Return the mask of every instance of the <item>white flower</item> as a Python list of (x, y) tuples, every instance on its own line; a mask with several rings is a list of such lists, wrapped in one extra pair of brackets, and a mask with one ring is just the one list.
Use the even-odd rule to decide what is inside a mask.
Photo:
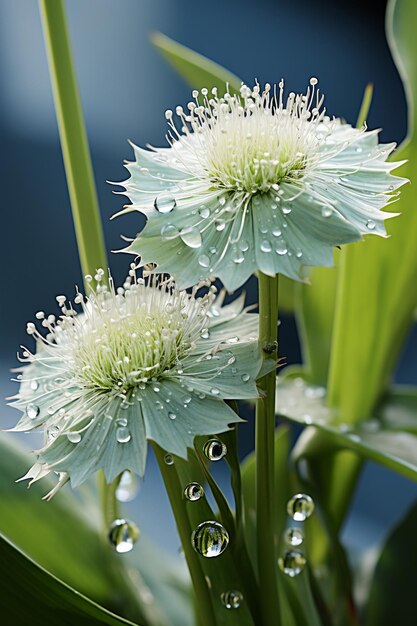
[(45, 434), (45, 445), (37, 454), (37, 462), (24, 478), (37, 480), (52, 471), (59, 472), (62, 485), (69, 477), (74, 487), (102, 467), (109, 482), (127, 468), (143, 476), (146, 461), (147, 439), (153, 440), (169, 453), (185, 457), (196, 435), (211, 435), (229, 430), (229, 423), (241, 421), (223, 399), (255, 398), (257, 394), (255, 381), (261, 366), (261, 359), (257, 338), (257, 315), (244, 311), (242, 298), (222, 307), (224, 292), (216, 297), (214, 286), (199, 297), (197, 286), (191, 294), (177, 290), (172, 280), (154, 277), (147, 281), (137, 278), (134, 264), (129, 277), (122, 288), (115, 290), (110, 277), (110, 289), (103, 284), (104, 271), (97, 272), (98, 287), (86, 298), (77, 292), (74, 308), (63, 295), (57, 297), (62, 313), (58, 320), (41, 312), (36, 316), (48, 333), (44, 336), (32, 322), (27, 325), (27, 332), (36, 339), (36, 353), (24, 349), (22, 360), (29, 364), (22, 368), (20, 391), (12, 405), (25, 412), (14, 430), (25, 431), (42, 428)]
[(270, 275), (281, 273), (298, 280), (304, 276), (304, 266), (330, 266), (333, 262), (332, 247), (357, 240), (367, 233), (385, 236), (384, 219), (395, 215), (381, 210), (396, 198), (394, 191), (407, 181), (390, 174), (400, 163), (386, 162), (395, 144), (378, 145), (377, 131), (358, 130), (338, 119), (331, 120), (326, 114), (316, 80), (312, 78), (305, 94), (290, 93), (285, 103), (283, 81), (272, 90), (268, 83), (262, 92), (258, 84), (252, 89), (242, 84), (240, 96), (226, 94), (219, 99), (216, 89), (192, 92), (195, 101), (188, 103), (187, 111), (177, 106), (178, 127), (171, 110), (166, 112), (170, 129), (168, 136), (170, 147), (144, 150), (133, 145), (136, 161), (126, 165), (131, 177), (121, 184), (132, 203), (123, 212), (135, 210), (143, 212), (147, 218), (147, 225), (126, 250), (141, 256), (141, 263), (157, 262), (159, 271), (171, 273), (182, 289), (212, 275), (218, 276), (230, 291), (241, 286), (256, 269)]

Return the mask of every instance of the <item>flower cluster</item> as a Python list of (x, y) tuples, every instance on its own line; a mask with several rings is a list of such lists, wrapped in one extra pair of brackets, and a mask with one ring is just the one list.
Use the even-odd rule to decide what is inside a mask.
[(78, 291), (73, 305), (63, 296), (56, 297), (62, 313), (59, 318), (39, 312), (36, 316), (46, 335), (32, 322), (27, 325), (27, 333), (36, 339), (36, 353), (23, 349), (20, 390), (12, 405), (24, 412), (14, 431), (25, 431), (42, 428), (45, 435), (45, 445), (38, 453), (38, 461), (25, 477), (35, 481), (52, 471), (61, 474), (60, 484), (69, 479), (74, 487), (102, 467), (109, 482), (127, 468), (143, 476), (146, 460), (147, 440), (153, 440), (169, 453), (185, 457), (196, 435), (220, 433), (229, 429), (229, 424), (241, 420), (223, 400), (257, 397), (255, 381), (261, 367), (257, 338), (257, 315), (244, 310), (242, 297), (223, 307), (224, 291), (216, 296), (216, 288), (208, 285), (195, 287), (191, 294), (177, 289), (172, 279), (154, 276), (147, 280), (137, 277), (133, 264), (124, 286), (115, 290), (111, 277), (107, 286), (103, 270), (97, 273), (98, 286), (85, 297)]
[(280, 273), (295, 279), (304, 278), (306, 266), (330, 266), (333, 262), (333, 247), (360, 239), (365, 234), (385, 235), (384, 219), (395, 215), (381, 210), (395, 199), (395, 190), (407, 181), (390, 173), (401, 163), (386, 162), (395, 144), (378, 145), (378, 132), (354, 128), (338, 119), (331, 119), (326, 113), (316, 79), (312, 78), (305, 94), (290, 93), (285, 101), (283, 80), (272, 89), (268, 83), (262, 92), (258, 83), (251, 89), (243, 84), (238, 95), (227, 93), (219, 98), (216, 89), (195, 91), (186, 111), (180, 106), (176, 108), (177, 124), (172, 110), (165, 113), (170, 128), (167, 137), (170, 147), (147, 150), (134, 146), (135, 162), (126, 165), (131, 177), (121, 184), (132, 204), (123, 211), (140, 211), (147, 216), (147, 225), (126, 250), (141, 257), (141, 263), (157, 262), (159, 271), (171, 273), (182, 289), (212, 275), (218, 276), (229, 290), (238, 289), (257, 269), (270, 276)]

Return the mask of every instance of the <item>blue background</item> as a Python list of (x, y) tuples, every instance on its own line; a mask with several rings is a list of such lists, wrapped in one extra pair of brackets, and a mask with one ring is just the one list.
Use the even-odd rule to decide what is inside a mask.
[[(189, 89), (170, 69), (149, 43), (149, 33), (158, 30), (219, 62), (250, 83), (254, 80), (276, 82), (283, 76), (289, 90), (303, 90), (310, 76), (319, 76), (329, 112), (355, 123), (365, 83), (372, 81), (376, 87), (368, 122), (370, 127), (382, 127), (381, 139), (400, 142), (406, 132), (406, 110), (402, 86), (386, 45), (384, 31), (384, 1), (373, 8), (369, 1), (337, 3), (331, 0), (286, 2), (279, 0), (214, 0), (200, 5), (181, 0), (68, 0), (67, 5), (72, 43), (90, 143), (108, 250), (121, 248), (120, 234), (133, 235), (143, 223), (137, 215), (109, 221), (110, 216), (122, 207), (123, 198), (112, 194), (112, 188), (104, 181), (125, 179), (122, 160), (132, 158), (127, 138), (141, 144), (164, 145), (165, 124), (164, 111), (189, 100)], [(82, 283), (60, 148), (37, 3), (33, 0), (2, 0), (0, 7), (0, 132), (2, 220), (0, 235), (1, 286), (0, 331), (0, 387), (2, 397), (15, 392), (16, 385), (10, 382), (9, 368), (16, 364), (15, 357), (19, 344), (26, 341), (25, 326), (39, 308), (54, 312), (56, 294), (74, 294), (74, 284)], [(391, 523), (400, 516), (417, 493), (414, 484), (370, 463), (362, 477), (345, 537), (355, 545), (370, 546), (381, 537)], [(177, 550), (175, 531), (157, 470), (152, 460), (132, 514), (147, 532), (155, 536), (154, 519), (166, 520), (164, 533), (156, 535), (162, 544)], [(283, 316), (280, 334), (280, 352), (291, 363), (300, 360), (294, 320)], [(417, 338), (414, 332), (411, 336), (396, 376), (400, 382), (417, 383), (415, 349)], [(110, 261), (117, 282), (121, 282), (131, 259), (124, 255), (112, 255)], [(12, 425), (18, 414), (6, 407), (1, 420), (4, 428)], [(242, 429), (244, 450), (250, 445), (251, 425)]]

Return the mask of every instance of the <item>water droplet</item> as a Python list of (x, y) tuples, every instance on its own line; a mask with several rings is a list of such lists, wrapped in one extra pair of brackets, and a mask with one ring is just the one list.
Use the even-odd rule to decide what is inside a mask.
[(261, 251), (266, 253), (271, 251), (272, 249), (270, 242), (267, 240), (263, 240), (261, 243), (260, 247)]
[(169, 413), (168, 411), (168, 415), (169, 419), (174, 420), (176, 419), (176, 415), (175, 413), (170, 411)]
[(330, 217), (332, 215), (333, 211), (331, 208), (327, 207), (323, 207), (321, 211), (322, 216), (326, 218)]
[(303, 256), (303, 252), (301, 250), (297, 250), (296, 252), (296, 256), (297, 258), (301, 258)]
[(278, 563), (280, 568), (283, 573), (291, 577), (294, 577), (300, 574), (303, 570), (305, 566), (307, 561), (305, 555), (301, 551), (297, 550), (287, 550), (283, 556), (278, 559)]
[(190, 227), (192, 228), (183, 229), (180, 234), (182, 240), (188, 247), (193, 248), (199, 248), (202, 244), (202, 240), (200, 232), (196, 228)]
[(227, 448), (225, 444), (221, 441), (217, 439), (211, 439), (206, 441), (203, 447), (203, 451), (207, 458), (211, 461), (218, 461), (222, 459), (227, 453)]
[(210, 210), (206, 207), (202, 206), (199, 211), (199, 215), (204, 219), (208, 218), (210, 215)]
[(67, 434), (67, 437), (70, 442), (76, 444), (80, 442), (82, 437), (81, 438), (81, 434), (78, 432), (71, 432)]
[(220, 394), (220, 390), (218, 388), (214, 387), (210, 389), (210, 393), (213, 395), (218, 396)]
[(241, 378), (243, 382), (248, 382), (250, 378), (250, 375), (247, 373), (243, 373), (241, 377)]
[(281, 236), (282, 232), (279, 228), (274, 228), (272, 231), (273, 236), (277, 237)]
[(190, 501), (197, 501), (203, 497), (204, 496), (204, 492), (203, 488), (200, 484), (196, 482), (192, 482), (187, 485), (184, 490), (184, 494), (186, 499)]
[(110, 543), (118, 553), (126, 553), (131, 551), (135, 544), (139, 536), (139, 528), (132, 522), (125, 519), (116, 519), (110, 527), (108, 536)]
[(166, 224), (168, 225), (164, 225), (161, 229), (161, 237), (166, 240), (171, 240), (175, 238), (179, 235), (179, 231), (177, 227), (175, 225), (171, 224)]
[(34, 391), (38, 390), (39, 386), (39, 384), (37, 380), (32, 380), (30, 383), (30, 388), (33, 392)]
[(124, 443), (128, 443), (131, 439), (131, 435), (129, 430), (125, 427), (118, 427), (116, 431), (116, 438), (118, 442), (124, 444)]
[(167, 454), (164, 457), (164, 462), (168, 465), (172, 465), (174, 464), (174, 460), (172, 456), (173, 455)]
[(291, 546), (297, 546), (301, 545), (304, 539), (304, 536), (302, 530), (298, 528), (288, 528), (285, 532), (284, 538), (286, 543), (290, 545)]
[(363, 150), (363, 148), (359, 146), (357, 148), (356, 146), (356, 151), (357, 153), (361, 153)]
[(249, 243), (245, 240), (240, 240), (239, 244), (239, 248), (242, 252), (246, 252), (249, 248)]
[(210, 265), (210, 260), (208, 256), (206, 255), (201, 255), (198, 260), (200, 266), (204, 268), (208, 268)]
[(116, 498), (121, 502), (128, 502), (133, 500), (137, 494), (139, 487), (139, 482), (135, 474), (128, 470), (123, 472), (116, 490)]
[(176, 205), (176, 201), (174, 197), (167, 193), (163, 193), (156, 197), (154, 202), (154, 206), (157, 211), (163, 214), (169, 213), (174, 209)]
[(281, 256), (285, 255), (288, 251), (286, 243), (283, 240), (278, 242), (275, 248), (276, 253)]
[(376, 227), (376, 223), (372, 220), (368, 220), (366, 223), (366, 227), (370, 230), (374, 230)]
[(312, 499), (309, 495), (300, 493), (293, 496), (289, 501), (287, 506), (287, 510), (288, 514), (296, 521), (304, 521), (311, 516), (314, 510), (314, 503)]
[(216, 230), (220, 232), (223, 231), (226, 225), (226, 223), (224, 220), (220, 219), (218, 221), (217, 219), (215, 223), (216, 229)]
[(205, 328), (206, 329), (203, 329), (200, 336), (204, 339), (208, 339), (210, 337), (210, 333), (209, 329)]
[(243, 596), (241, 592), (234, 590), (226, 592), (221, 594), (221, 601), (224, 606), (228, 609), (238, 609), (243, 601)]
[(194, 549), (202, 556), (208, 558), (213, 558), (222, 554), (229, 544), (229, 535), (225, 528), (219, 523), (215, 521), (205, 521), (197, 526), (197, 528), (192, 532), (191, 542)]
[(282, 207), (281, 209), (283, 214), (285, 215), (289, 215), (291, 213), (292, 209), (289, 207)]
[(234, 336), (227, 339), (227, 343), (229, 343), (234, 344), (239, 342), (239, 338), (238, 336)]
[(39, 407), (37, 405), (33, 404), (28, 404), (26, 408), (26, 413), (29, 418), (30, 419), (34, 419), (39, 415), (40, 411)]
[(237, 250), (234, 250), (232, 257), (233, 262), (236, 264), (241, 264), (244, 260), (244, 255), (239, 249), (235, 249)]

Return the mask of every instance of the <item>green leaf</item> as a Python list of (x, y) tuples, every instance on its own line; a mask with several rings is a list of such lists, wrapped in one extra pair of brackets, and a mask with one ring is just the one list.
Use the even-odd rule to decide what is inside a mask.
[(101, 515), (98, 508), (96, 494), (87, 486), (74, 492), (68, 488), (64, 488), (49, 502), (42, 501), (42, 497), (54, 484), (47, 478), (28, 489), (23, 483), (15, 483), (16, 478), (23, 475), (33, 462), (32, 458), (14, 443), (11, 436), (2, 434), (0, 438), (0, 500), (2, 504), (2, 513), (0, 517), (0, 531), (41, 566), (68, 585), (109, 609), (150, 626), (166, 626), (169, 622), (160, 609), (166, 596), (172, 596), (174, 570), (172, 564), (160, 558), (159, 580), (152, 584), (152, 575), (156, 556), (144, 537), (141, 537), (135, 549), (135, 558), (139, 566), (134, 583), (128, 573), (126, 555), (118, 555), (113, 552), (101, 530)]
[(151, 37), (151, 41), (157, 49), (168, 62), (193, 89), (218, 87), (220, 93), (225, 91), (226, 84), (229, 84), (232, 91), (239, 92), (242, 81), (235, 75), (213, 61), (173, 40), (161, 33), (154, 33)]
[(325, 388), (306, 385), (302, 379), (279, 379), (277, 394), (277, 414), (306, 426), (313, 426), (328, 436), (315, 439), (303, 439), (303, 446), (297, 445), (295, 452), (299, 457), (308, 454), (311, 458), (335, 449), (343, 449), (352, 450), (365, 459), (371, 459), (413, 480), (417, 480), (417, 392), (408, 388), (397, 387), (386, 396), (379, 409), (374, 412), (372, 418), (364, 419), (356, 427), (340, 422), (340, 413), (335, 409), (329, 408), (325, 403)]
[(2, 623), (17, 626), (55, 624), (62, 626), (92, 626), (104, 624), (111, 626), (128, 625), (133, 623), (116, 616), (93, 602), (64, 583), (34, 562), (2, 535), (0, 535), (0, 572), (2, 581), (0, 595), (0, 612)]
[[(395, 209), (401, 213), (400, 217), (390, 220), (388, 226), (390, 238), (385, 240), (370, 236), (365, 242), (350, 245), (342, 251), (341, 283), (338, 292), (333, 346), (329, 382), (329, 402), (340, 408), (346, 421), (354, 422), (367, 417), (371, 413), (386, 387), (412, 321), (417, 301), (417, 213), (416, 209), (417, 195), (415, 183), (403, 188)], [(417, 41), (413, 27), (417, 19), (417, 4), (412, 0), (390, 0), (387, 13), (387, 36), (394, 58), (403, 80), (408, 102), (409, 122), (407, 139), (394, 156), (395, 160), (409, 160), (396, 173), (415, 182), (415, 165), (417, 158), (416, 116), (417, 78)]]
[(416, 533), (417, 521), (417, 505), (414, 505), (407, 515), (393, 531), (386, 542), (375, 569), (366, 612), (365, 626), (379, 626), (383, 624), (399, 626), (415, 626), (417, 610), (417, 596), (415, 590), (415, 579), (411, 572), (417, 560), (417, 537)]

